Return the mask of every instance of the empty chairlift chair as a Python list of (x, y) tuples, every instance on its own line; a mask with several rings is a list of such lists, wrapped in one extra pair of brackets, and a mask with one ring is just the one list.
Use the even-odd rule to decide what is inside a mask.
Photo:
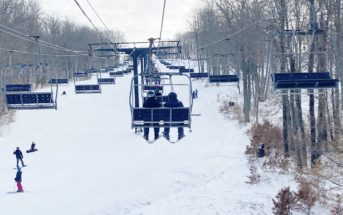
[(190, 73), (190, 78), (198, 79), (207, 78), (208, 78), (208, 73), (197, 73), (199, 72), (196, 73), (192, 72), (194, 73)]
[(332, 79), (329, 73), (327, 72), (319, 72), (315, 73), (278, 73), (272, 74), (273, 89), (277, 90), (290, 89), (315, 89), (330, 88), (334, 88), (338, 87), (339, 80), (337, 79)]
[(101, 93), (101, 88), (99, 84), (78, 84), (80, 85), (75, 85), (75, 92), (76, 94), (85, 93), (83, 94), (92, 93)]
[(124, 76), (124, 72), (122, 71), (112, 71), (114, 72), (109, 72), (109, 76), (112, 77), (123, 77)]
[(80, 72), (78, 73), (74, 73), (74, 77), (75, 91), (76, 94), (80, 94), (95, 93), (101, 93), (101, 88), (99, 84), (77, 84), (77, 78), (80, 77), (88, 77), (88, 73), (84, 72)]
[(106, 84), (115, 84), (115, 78), (99, 78), (97, 79), (99, 84), (101, 85)]
[(6, 101), (8, 109), (36, 109), (57, 108), (57, 105), (53, 98), (53, 94), (51, 90), (51, 92), (31, 92), (31, 85), (25, 84), (21, 85), (6, 85)]
[(49, 82), (49, 84), (68, 84), (69, 80), (67, 79), (50, 79)]
[(239, 82), (239, 77), (236, 75), (209, 75), (208, 77), (209, 83), (235, 83)]

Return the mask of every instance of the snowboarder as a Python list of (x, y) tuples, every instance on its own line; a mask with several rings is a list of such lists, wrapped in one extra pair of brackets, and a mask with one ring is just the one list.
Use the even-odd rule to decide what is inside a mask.
[(19, 148), (18, 146), (15, 151), (12, 153), (16, 155), (17, 163), (17, 167), (19, 167), (19, 159), (21, 163), (24, 168), (25, 165), (23, 161), (23, 155), (20, 149)]
[[(174, 92), (170, 92), (168, 95), (168, 100), (165, 104), (164, 107), (174, 108), (177, 107), (183, 107), (183, 103), (177, 99), (177, 94)], [(170, 132), (170, 128), (165, 126), (163, 134), (166, 139), (169, 140), (170, 138), (169, 134)], [(183, 127), (178, 127), (178, 138), (179, 140), (184, 137), (184, 131)]]
[(32, 141), (31, 148), (25, 152), (29, 153), (34, 152), (39, 150), (35, 148), (35, 143), (33, 142)]
[(21, 184), (22, 180), (22, 172), (20, 167), (18, 165), (17, 170), (16, 176), (14, 180), (16, 181), (17, 185), (17, 192), (23, 192), (23, 189)]
[[(161, 107), (161, 105), (157, 100), (154, 91), (149, 91), (147, 94), (147, 98), (144, 103), (143, 106), (145, 108), (156, 108)], [(144, 139), (148, 140), (149, 138), (149, 127), (144, 127)], [(154, 127), (154, 134), (155, 140), (159, 138), (159, 129), (158, 127)], [(154, 126), (154, 123), (150, 124), (150, 123), (146, 125)], [(157, 124), (158, 126), (158, 123)]]

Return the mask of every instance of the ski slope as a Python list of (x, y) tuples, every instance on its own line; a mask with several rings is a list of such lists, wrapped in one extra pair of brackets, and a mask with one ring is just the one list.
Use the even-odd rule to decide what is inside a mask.
[[(153, 144), (148, 144), (140, 135), (136, 135), (130, 127), (129, 92), (130, 76), (116, 79), (117, 85), (102, 86), (102, 94), (93, 94), (75, 95), (73, 83), (59, 88), (60, 94), (64, 89), (68, 95), (58, 97), (58, 110), (25, 110), (15, 112), (15, 122), (1, 126), (0, 153), (0, 214), (5, 215), (111, 215), (124, 214), (135, 215), (139, 214), (152, 215), (239, 214), (271, 214), (272, 200), (281, 188), (291, 183), (291, 177), (275, 175), (272, 179), (264, 177), (258, 186), (246, 184), (249, 168), (244, 152), (249, 139), (244, 130), (237, 122), (225, 119), (218, 111), (218, 92), (231, 92), (229, 88), (213, 87), (205, 87), (205, 82), (195, 81), (193, 87), (199, 90), (199, 98), (194, 101), (193, 113), (201, 113), (200, 117), (193, 117), (192, 132), (185, 129), (186, 137), (176, 144), (172, 144), (161, 138)], [(24, 193), (7, 194), (7, 192), (16, 190), (14, 181), (16, 160), (13, 152), (18, 145), (24, 153), (29, 147), (33, 140), (39, 152), (24, 155), (24, 161), (28, 166), (22, 169)], [(171, 136), (176, 136), (176, 129), (171, 129)]]

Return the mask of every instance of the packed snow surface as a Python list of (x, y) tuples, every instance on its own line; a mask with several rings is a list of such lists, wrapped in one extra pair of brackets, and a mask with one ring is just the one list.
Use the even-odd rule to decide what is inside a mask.
[[(185, 130), (186, 137), (177, 143), (172, 144), (162, 138), (150, 145), (142, 138), (142, 134), (136, 135), (130, 126), (129, 92), (131, 76), (116, 79), (117, 84), (102, 86), (102, 94), (74, 94), (74, 84), (59, 87), (59, 94), (65, 90), (68, 95), (58, 96), (58, 110), (26, 110), (16, 111), (14, 122), (1, 126), (0, 153), (0, 215), (51, 215), (55, 214), (76, 215), (92, 215), (143, 214), (147, 215), (244, 214), (271, 214), (272, 201), (278, 190), (290, 182), (291, 177), (277, 175), (277, 179), (264, 178), (259, 185), (251, 185), (246, 183), (249, 172), (249, 166), (244, 152), (249, 140), (244, 128), (236, 122), (224, 118), (218, 111), (218, 96), (235, 90), (229, 87), (206, 86), (205, 82), (198, 80), (193, 83), (193, 89), (199, 89), (199, 98), (194, 100), (193, 113), (202, 115), (193, 118), (192, 131)], [(18, 145), (24, 153), (24, 162), (29, 166), (22, 168), (24, 193), (7, 194), (16, 190), (14, 179), (16, 172), (16, 160), (13, 152)], [(33, 140), (36, 144), (37, 152), (26, 154)], [(175, 139), (177, 135), (176, 129), (171, 129), (171, 136)], [(152, 139), (152, 128), (150, 134)]]

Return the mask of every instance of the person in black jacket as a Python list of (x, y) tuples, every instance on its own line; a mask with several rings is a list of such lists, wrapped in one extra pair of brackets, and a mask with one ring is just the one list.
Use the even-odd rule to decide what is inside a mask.
[(17, 185), (17, 190), (18, 188), (17, 192), (23, 192), (23, 189), (21, 184), (22, 180), (22, 172), (20, 167), (17, 167), (17, 171), (16, 176), (14, 180), (16, 181)]
[(24, 168), (25, 165), (23, 161), (23, 155), (20, 149), (19, 148), (18, 146), (15, 151), (12, 153), (16, 155), (17, 163), (17, 167), (19, 167), (19, 160)]
[[(168, 100), (165, 104), (164, 107), (174, 108), (179, 107), (184, 107), (182, 102), (177, 99), (177, 94), (174, 92), (170, 92), (168, 95)], [(163, 134), (165, 138), (169, 140), (170, 136), (169, 137), (170, 129), (169, 127), (165, 127), (164, 130)], [(184, 137), (184, 131), (183, 127), (178, 127), (178, 139), (180, 139)]]
[[(149, 91), (147, 94), (147, 98), (144, 103), (143, 106), (145, 108), (156, 108), (161, 107), (161, 105), (157, 100), (154, 91)], [(144, 127), (144, 137), (147, 141), (149, 137), (149, 127)], [(154, 127), (154, 134), (155, 140), (159, 138), (159, 129), (158, 127)], [(151, 125), (155, 125), (153, 124), (148, 124)]]

